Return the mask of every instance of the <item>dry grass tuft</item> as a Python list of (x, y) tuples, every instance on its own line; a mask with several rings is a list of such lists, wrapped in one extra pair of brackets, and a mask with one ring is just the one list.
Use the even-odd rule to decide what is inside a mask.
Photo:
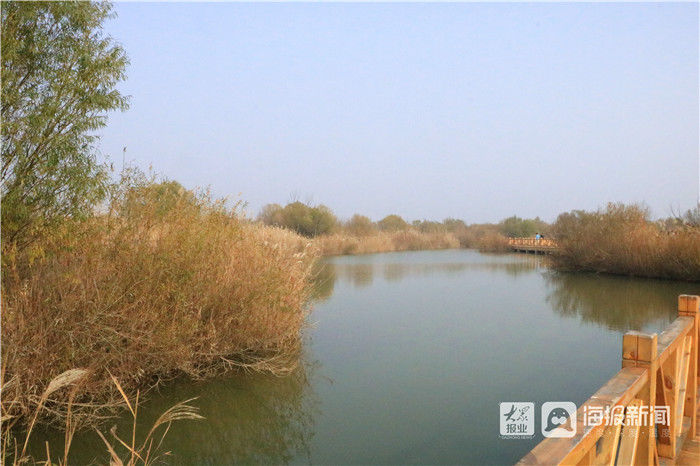
[[(100, 430), (95, 430), (105, 444), (110, 457), (110, 464), (134, 466), (138, 464), (148, 465), (153, 464), (163, 456), (169, 455), (171, 452), (160, 452), (162, 443), (169, 430), (171, 423), (180, 420), (199, 420), (204, 418), (199, 414), (198, 409), (188, 404), (192, 399), (178, 403), (165, 411), (155, 422), (140, 445), (136, 441), (136, 430), (138, 411), (139, 392), (137, 390), (135, 400), (130, 400), (115, 377), (111, 376), (114, 385), (121, 395), (133, 418), (132, 428), (130, 439), (124, 440), (117, 434), (115, 425), (109, 432), (117, 443), (113, 445)], [(45, 408), (44, 404), (55, 392), (72, 385), (65, 418), (65, 432), (62, 458), (55, 463), (52, 459), (50, 446), (46, 443), (46, 458), (43, 464), (56, 464), (63, 466), (69, 465), (69, 454), (73, 437), (76, 429), (72, 410), (75, 396), (89, 372), (85, 369), (69, 369), (51, 380), (41, 397), (41, 402), (35, 406), (32, 421), (24, 433), (24, 441), (21, 453), (18, 448), (12, 427), (18, 418), (16, 416), (9, 425), (3, 420), (1, 458), (3, 464), (7, 464), (11, 461), (14, 466), (30, 463), (37, 464), (37, 459), (27, 454), (27, 449), (36, 420)], [(122, 447), (126, 449), (127, 455), (123, 460), (116, 450)], [(160, 430), (160, 439), (156, 437)]]

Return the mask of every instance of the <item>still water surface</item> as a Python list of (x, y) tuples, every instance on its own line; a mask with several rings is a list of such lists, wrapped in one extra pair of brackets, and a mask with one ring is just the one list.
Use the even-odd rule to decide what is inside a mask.
[[(288, 378), (254, 375), (238, 375), (202, 382), (176, 381), (152, 396), (140, 412), (141, 431), (148, 429), (157, 415), (175, 402), (194, 397), (206, 421), (174, 423), (163, 445), (174, 454), (166, 460), (171, 464), (292, 463), (335, 464), (502, 464), (515, 462), (540, 440), (500, 440), (497, 408), (500, 401), (544, 401), (584, 401), (620, 368), (621, 334), (628, 330), (660, 331), (675, 318), (677, 294), (699, 294), (698, 284), (581, 274), (556, 274), (547, 270), (541, 257), (522, 255), (489, 255), (467, 250), (448, 250), (335, 257), (326, 260), (318, 276), (317, 295), (307, 334), (303, 369)], [(73, 463), (108, 462), (104, 448), (94, 434), (77, 435), (72, 449)], [(119, 432), (127, 432), (127, 423), (120, 423)]]

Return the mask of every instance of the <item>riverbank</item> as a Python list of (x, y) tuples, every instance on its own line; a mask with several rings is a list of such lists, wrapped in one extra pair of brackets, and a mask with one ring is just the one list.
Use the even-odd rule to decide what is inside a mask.
[(420, 250), (454, 249), (461, 247), (458, 239), (453, 233), (447, 232), (425, 233), (413, 230), (402, 230), (393, 232), (377, 232), (369, 235), (355, 236), (347, 234), (336, 234), (319, 236), (313, 239), (312, 243), (323, 256), (349, 255)]

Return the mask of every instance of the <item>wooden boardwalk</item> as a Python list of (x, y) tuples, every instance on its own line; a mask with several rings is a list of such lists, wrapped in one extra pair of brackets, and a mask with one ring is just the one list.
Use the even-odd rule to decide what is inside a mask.
[(509, 238), (509, 245), (511, 249), (516, 252), (520, 252), (538, 254), (546, 254), (555, 251), (558, 247), (557, 243), (552, 239), (520, 238)]
[[(622, 340), (622, 369), (577, 410), (576, 433), (572, 438), (547, 438), (521, 459), (518, 465), (687, 465), (700, 466), (700, 438), (697, 433), (700, 420), (699, 360), (700, 296), (680, 295), (678, 302), (678, 318), (659, 335), (627, 331)], [(592, 412), (612, 413), (599, 423), (583, 420)], [(666, 414), (661, 419), (654, 416), (654, 422), (644, 422), (644, 412)], [(642, 419), (635, 424), (634, 419)]]

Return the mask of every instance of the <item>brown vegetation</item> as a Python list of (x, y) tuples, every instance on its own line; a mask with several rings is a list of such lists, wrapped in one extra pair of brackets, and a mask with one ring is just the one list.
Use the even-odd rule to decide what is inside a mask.
[(506, 252), (510, 251), (508, 238), (500, 233), (496, 232), (487, 232), (477, 240), (477, 248), (482, 252)]
[[(74, 407), (74, 419), (99, 416), (120, 400), (109, 374), (117, 377), (130, 395), (138, 388), (154, 386), (161, 379), (184, 373), (195, 378), (235, 366), (284, 374), (295, 368), (310, 287), (311, 266), (317, 254), (313, 247), (293, 232), (242, 222), (234, 212), (204, 195), (195, 195), (172, 184), (143, 184), (128, 187), (114, 199), (106, 213), (81, 221), (65, 221), (59, 229), (29, 250), (4, 252), (2, 311), (2, 416), (26, 418), (36, 407), (52, 378), (77, 366), (90, 372)], [(64, 418), (68, 399), (59, 397), (43, 408), (41, 418)]]
[(445, 232), (441, 233), (424, 233), (411, 229), (399, 231), (389, 232), (377, 232), (369, 235), (355, 236), (348, 234), (339, 234), (319, 236), (314, 239), (313, 243), (323, 255), (333, 255), (362, 254), (383, 252), (417, 250), (442, 249), (459, 248), (459, 241), (453, 234)]
[(650, 222), (648, 209), (635, 205), (609, 204), (606, 209), (593, 212), (577, 211), (561, 214), (554, 225), (553, 231), (560, 247), (559, 251), (553, 256), (555, 267), (564, 270), (590, 271), (647, 277), (652, 277), (696, 281), (700, 281), (700, 226), (679, 222), (671, 228), (664, 228), (662, 223)]
[[(294, 201), (284, 207), (277, 204), (265, 205), (257, 218), (264, 224), (285, 228), (313, 238), (313, 243), (317, 245), (322, 255), (358, 254), (427, 249), (472, 248), (485, 252), (508, 252), (508, 237), (534, 236), (536, 232), (549, 233), (549, 225), (539, 219), (523, 219), (515, 216), (505, 219), (497, 224), (478, 224), (468, 225), (460, 219), (448, 218), (442, 221), (418, 220), (409, 223), (395, 213), (375, 222), (365, 215), (355, 214), (347, 222), (337, 222), (332, 211), (324, 206), (313, 206)], [(324, 228), (314, 227), (313, 218), (325, 218)]]

